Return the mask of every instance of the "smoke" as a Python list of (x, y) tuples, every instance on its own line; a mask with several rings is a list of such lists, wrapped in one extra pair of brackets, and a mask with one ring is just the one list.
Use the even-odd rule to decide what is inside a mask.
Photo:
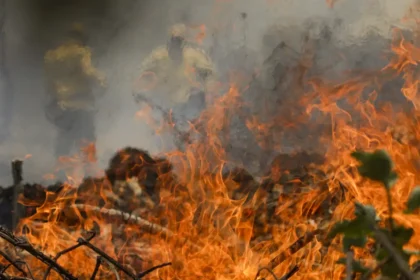
[[(372, 32), (388, 38), (391, 25), (398, 25), (400, 19), (406, 12), (412, 0), (393, 1), (340, 0), (332, 10), (328, 8), (324, 0), (232, 0), (228, 1), (214, 0), (147, 1), (125, 0), (61, 0), (6, 0), (5, 50), (7, 67), (12, 87), (1, 91), (2, 101), (13, 112), (6, 117), (3, 108), (1, 118), (10, 121), (9, 138), (0, 145), (1, 185), (10, 185), (9, 164), (11, 159), (32, 155), (25, 162), (25, 180), (41, 181), (43, 175), (52, 172), (56, 160), (53, 154), (56, 135), (55, 128), (45, 119), (42, 62), (45, 51), (57, 45), (73, 22), (80, 22), (86, 27), (90, 45), (94, 52), (94, 64), (108, 75), (108, 87), (103, 98), (98, 102), (99, 112), (96, 118), (98, 156), (102, 167), (117, 149), (130, 145), (146, 149), (155, 154), (161, 150), (158, 139), (147, 125), (133, 117), (137, 109), (131, 95), (131, 85), (138, 72), (138, 67), (142, 60), (154, 47), (165, 43), (169, 25), (182, 21), (193, 27), (203, 24), (206, 26), (206, 37), (203, 45), (209, 52), (226, 80), (226, 69), (241, 68), (251, 72), (261, 64), (279, 42), (284, 41), (298, 51), (302, 44), (302, 37), (310, 26), (315, 37), (322, 33), (322, 28), (316, 29), (315, 22), (334, 27), (334, 44), (343, 46), (363, 44), (367, 33)], [(336, 73), (353, 66), (352, 57), (336, 66), (331, 72)], [(244, 49), (246, 60), (241, 57), (229, 56), (232, 50)], [(328, 65), (329, 53), (319, 53), (319, 61)], [(5, 101), (10, 94), (11, 90), (14, 98)]]

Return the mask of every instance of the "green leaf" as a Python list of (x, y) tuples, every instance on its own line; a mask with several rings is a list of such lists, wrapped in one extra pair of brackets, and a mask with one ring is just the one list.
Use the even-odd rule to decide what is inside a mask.
[(393, 169), (393, 163), (387, 152), (383, 150), (377, 150), (372, 153), (367, 153), (360, 151), (353, 152), (351, 155), (361, 163), (361, 164), (358, 168), (359, 173), (364, 177), (368, 178), (372, 180), (377, 181), (384, 183), (387, 188), (391, 187), (396, 180), (397, 176)]
[[(381, 266), (381, 274), (384, 276), (390, 277), (392, 279), (397, 279), (397, 277), (400, 273), (398, 266), (393, 259), (394, 258), (390, 258), (386, 265)], [(380, 247), (377, 251), (376, 256), (376, 258), (379, 262), (385, 259), (391, 257), (386, 249)], [(402, 257), (404, 261), (408, 263), (410, 256), (410, 255), (406, 253), (402, 250), (401, 249), (397, 249)]]
[(362, 162), (366, 161), (366, 160), (369, 156), (369, 154), (362, 151), (356, 151), (352, 153), (351, 156), (360, 162)]
[(344, 234), (349, 238), (357, 238), (361, 237), (370, 233), (373, 226), (371, 225), (366, 224), (364, 220), (359, 218), (357, 218), (353, 220), (345, 220), (341, 222), (336, 223), (332, 228), (328, 235), (330, 237), (328, 238), (333, 238), (338, 234)]
[(416, 187), (415, 187), (411, 193), (409, 198), (407, 202), (407, 209), (406, 211), (407, 213), (411, 213), (418, 208), (420, 208), (420, 187), (418, 186)]
[[(381, 275), (389, 277), (392, 279), (396, 279), (400, 271), (394, 260), (388, 251), (381, 246), (377, 242), (376, 258), (378, 262), (382, 261), (389, 258), (389, 260), (385, 265), (381, 266)], [(410, 239), (414, 232), (412, 229), (408, 229), (403, 227), (394, 227), (394, 231), (392, 240), (395, 246), (395, 248), (404, 261), (408, 263), (410, 258), (410, 254), (404, 251), (403, 247)], [(390, 234), (385, 228), (380, 230), (388, 235)]]
[(390, 176), (388, 178), (384, 183), (386, 188), (389, 189), (397, 182), (398, 176), (395, 172), (391, 172)]
[(342, 242), (343, 242), (343, 248), (344, 252), (346, 252), (350, 250), (352, 246), (357, 247), (363, 248), (365, 246), (367, 241), (367, 237), (366, 236), (354, 237), (350, 237), (345, 235)]
[(357, 202), (355, 204), (355, 216), (358, 218), (362, 219), (367, 223), (365, 224), (373, 225), (377, 222), (377, 218), (376, 211), (374, 207), (370, 205), (364, 205)]
[(334, 224), (332, 228), (328, 234), (328, 236), (330, 239), (334, 238), (337, 234), (344, 233), (345, 233), (353, 229), (354, 229), (354, 227), (351, 220), (343, 220), (345, 221), (338, 222)]
[[(362, 273), (362, 274), (366, 273), (369, 269), (363, 266), (360, 262), (353, 259), (352, 264), (353, 271), (357, 273)], [(346, 258), (340, 258), (337, 262), (337, 263), (345, 265), (347, 264), (346, 262)]]
[(359, 203), (355, 203), (355, 214), (356, 218), (352, 220), (345, 220), (341, 222), (336, 223), (328, 234), (329, 238), (334, 238), (338, 234), (344, 234), (348, 238), (352, 238), (357, 239), (365, 236), (371, 233), (372, 230), (376, 223), (376, 211), (372, 206), (368, 205), (363, 205)]
[(411, 228), (406, 228), (398, 226), (399, 227), (394, 227), (393, 236), (394, 245), (399, 249), (402, 251), (404, 245), (409, 242), (414, 233), (414, 230)]
[(416, 250), (404, 250), (405, 253), (409, 255), (411, 255), (420, 256), (420, 251)]

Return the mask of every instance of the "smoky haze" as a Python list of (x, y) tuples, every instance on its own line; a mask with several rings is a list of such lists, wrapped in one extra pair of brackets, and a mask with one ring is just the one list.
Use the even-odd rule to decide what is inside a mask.
[[(153, 153), (161, 152), (159, 142), (147, 125), (134, 117), (137, 108), (132, 99), (131, 92), (132, 81), (137, 76), (139, 63), (154, 47), (165, 43), (168, 27), (179, 21), (191, 26), (206, 25), (206, 37), (204, 45), (216, 63), (217, 69), (228, 69), (232, 67), (258, 68), (279, 41), (285, 41), (298, 50), (309, 19), (332, 26), (341, 23), (335, 34), (336, 44), (347, 45), (359, 43), (366, 39), (366, 33), (372, 31), (385, 37), (389, 36), (390, 26), (399, 24), (399, 20), (407, 11), (412, 0), (340, 0), (333, 9), (328, 8), (324, 0), (232, 0), (228, 1), (208, 0), (151, 1), (129, 0), (67, 0), (5, 0), (5, 58), (11, 85), (2, 87), (1, 98), (1, 118), (10, 122), (10, 136), (0, 145), (0, 160), (1, 168), (0, 185), (10, 185), (9, 163), (12, 158), (22, 158), (30, 154), (24, 165), (25, 179), (29, 181), (42, 181), (42, 175), (52, 172), (56, 160), (53, 153), (57, 130), (45, 118), (42, 62), (45, 51), (58, 45), (73, 22), (79, 22), (83, 24), (89, 37), (88, 45), (93, 49), (93, 63), (108, 76), (108, 86), (104, 97), (97, 101), (99, 111), (96, 117), (97, 149), (101, 167), (105, 166), (110, 156), (118, 149), (128, 145), (146, 149)], [(245, 46), (252, 55), (252, 63), (239, 65), (245, 61), (225, 60), (230, 51)], [(334, 67), (333, 72), (342, 71), (353, 64), (346, 62)], [(328, 62), (328, 53), (321, 53), (318, 60)], [(11, 113), (6, 113), (5, 108), (9, 108)]]

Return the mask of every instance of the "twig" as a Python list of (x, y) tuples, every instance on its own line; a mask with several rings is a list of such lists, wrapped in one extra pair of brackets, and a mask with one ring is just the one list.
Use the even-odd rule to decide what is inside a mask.
[(131, 272), (122, 265), (112, 258), (107, 254), (92, 244), (87, 240), (82, 238), (78, 238), (78, 243), (83, 245), (87, 247), (93, 251), (107, 261), (117, 268), (122, 271), (131, 278), (133, 279), (137, 279), (136, 275)]
[[(20, 272), (21, 272), (24, 277), (28, 276), (27, 275), (27, 273), (18, 265), (16, 261), (12, 260), (7, 254), (1, 251), (0, 252), (0, 256), (1, 256), (14, 267)], [(7, 268), (6, 268), (2, 270), (1, 273), (4, 273)]]
[(146, 276), (156, 270), (164, 267), (172, 265), (172, 263), (170, 262), (166, 262), (168, 263), (164, 263), (153, 267), (146, 270), (145, 271), (138, 274), (138, 278), (142, 278)]
[[(78, 243), (62, 251), (57, 253), (53, 260), (56, 262), (57, 262), (59, 258), (63, 255), (72, 251), (84, 245), (79, 243)], [(50, 265), (47, 269), (46, 273), (44, 275), (43, 279), (46, 280), (50, 272), (52, 267)], [(93, 239), (95, 237), (95, 233), (93, 232), (92, 231), (91, 236), (89, 236), (87, 240), (89, 241)]]
[(389, 214), (388, 220), (388, 224), (391, 236), (393, 236), (394, 232), (393, 217), (393, 207), (391, 194), (390, 190), (388, 186), (386, 186), (387, 201)]
[(131, 272), (126, 268), (122, 265), (112, 258), (107, 254), (89, 242), (89, 241), (82, 238), (78, 238), (78, 243), (87, 247), (96, 253), (109, 263), (109, 265), (117, 268), (133, 279), (140, 279), (150, 273), (157, 269), (170, 265), (172, 264), (170, 263), (165, 263), (151, 268), (141, 273), (137, 276)]
[(299, 269), (300, 268), (296, 265), (292, 267), (292, 268), (287, 274), (280, 278), (280, 280), (287, 280), (291, 278)]
[(2, 238), (14, 246), (18, 248), (22, 249), (30, 254), (48, 266), (50, 266), (65, 279), (72, 280), (78, 280), (73, 275), (64, 268), (57, 263), (55, 261), (36, 249), (24, 239), (15, 237), (14, 235), (5, 228), (0, 226), (0, 237)]
[(352, 250), (350, 249), (349, 249), (346, 254), (346, 280), (352, 280), (353, 276), (353, 256), (354, 254)]
[(1, 274), (2, 274), (12, 265), (10, 263), (6, 265), (1, 268), (0, 273)]
[(263, 267), (259, 269), (254, 279), (255, 280), (257, 280), (261, 272), (265, 270), (266, 271), (276, 280), (279, 280), (276, 276), (272, 270), (267, 267)]
[(96, 276), (99, 271), (99, 269), (102, 263), (102, 258), (101, 256), (97, 256), (97, 258), (94, 270), (91, 276), (90, 280), (94, 280)]
[(377, 241), (383, 245), (395, 262), (402, 274), (408, 280), (413, 280), (415, 279), (415, 275), (411, 272), (409, 267), (408, 265), (403, 259), (400, 254), (394, 247), (390, 240), (388, 238), (386, 234), (381, 231), (377, 228), (375, 228), (374, 231), (374, 236)]

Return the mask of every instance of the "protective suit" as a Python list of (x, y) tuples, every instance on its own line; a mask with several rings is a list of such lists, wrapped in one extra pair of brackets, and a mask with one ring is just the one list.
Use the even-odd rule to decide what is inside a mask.
[(167, 45), (157, 47), (151, 53), (143, 62), (141, 66), (139, 78), (135, 81), (134, 90), (135, 97), (139, 100), (146, 98), (154, 101), (165, 107), (174, 108), (186, 107), (182, 105), (190, 104), (191, 106), (203, 108), (206, 100), (215, 88), (215, 70), (211, 60), (202, 49), (185, 41), (186, 26), (182, 24), (174, 25), (170, 30), (170, 38)]
[(45, 84), (47, 96), (47, 104), (46, 113), (48, 120), (57, 126), (58, 130), (58, 137), (56, 151), (56, 156), (68, 155), (74, 146), (80, 144), (79, 141), (84, 140), (91, 142), (95, 141), (94, 121), (95, 107), (95, 92), (97, 89), (105, 86), (105, 78), (99, 71), (92, 66), (91, 57), (91, 50), (84, 44), (85, 40), (83, 31), (76, 29), (71, 32), (68, 40), (55, 49), (48, 51), (44, 57), (45, 75)]

